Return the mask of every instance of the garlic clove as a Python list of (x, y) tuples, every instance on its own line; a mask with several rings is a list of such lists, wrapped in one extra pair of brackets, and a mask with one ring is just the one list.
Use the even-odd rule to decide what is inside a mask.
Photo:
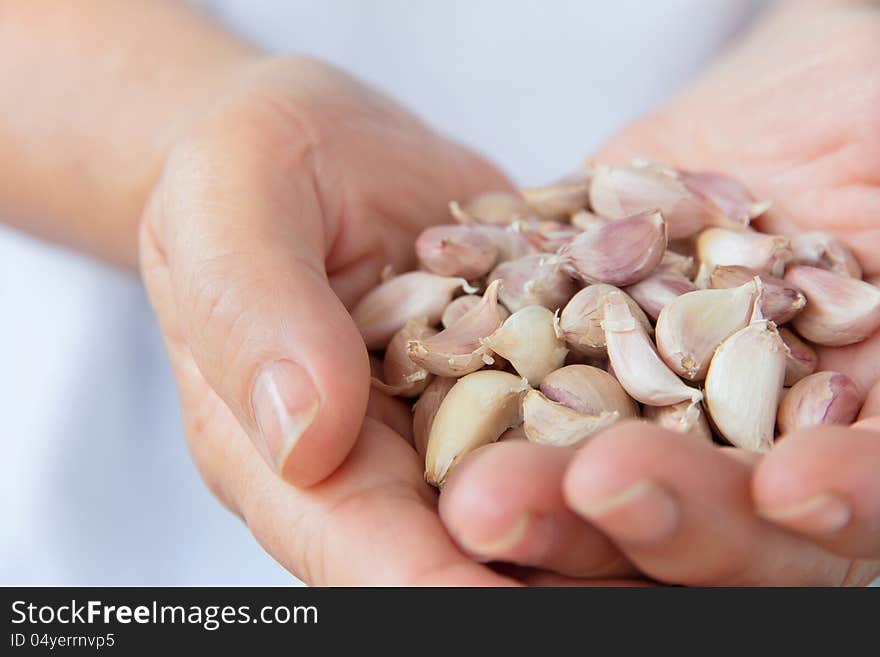
[(429, 432), (441, 403), (458, 379), (447, 377), (435, 377), (421, 394), (413, 406), (413, 437), (414, 447), (423, 460), (426, 455)]
[(543, 219), (564, 219), (587, 207), (589, 203), (590, 183), (593, 173), (591, 168), (583, 168), (548, 185), (522, 190), (522, 194), (530, 209)]
[(499, 264), (488, 276), (488, 282), (501, 279), (505, 282), (500, 294), (501, 301), (507, 309), (514, 312), (530, 305), (540, 305), (554, 311), (564, 306), (577, 290), (577, 284), (563, 271), (561, 259), (556, 256), (544, 254), (533, 254)]
[(679, 178), (688, 190), (703, 200), (710, 209), (713, 224), (734, 229), (741, 229), (749, 225), (752, 220), (768, 210), (771, 204), (766, 201), (756, 201), (745, 187), (738, 180), (717, 172), (695, 172), (679, 171)]
[(491, 240), (498, 252), (498, 263), (514, 260), (537, 253), (537, 249), (528, 238), (522, 228), (524, 221), (518, 220), (507, 226), (489, 225), (478, 225), (473, 227)]
[(448, 328), (433, 336), (422, 339), (411, 339), (406, 345), (407, 353), (412, 362), (432, 373), (441, 376), (461, 376), (475, 371), (492, 362), (490, 357), (482, 343), (483, 339), (490, 335), (502, 325), (502, 310), (498, 303), (498, 293), (502, 282), (498, 280), (489, 285), (479, 303), (468, 311)]
[(554, 313), (542, 306), (532, 305), (521, 309), (511, 315), (494, 333), (482, 340), (483, 347), (507, 359), (518, 374), (527, 380), (533, 386), (538, 386), (546, 375), (562, 366), (568, 351), (563, 340), (558, 334)]
[(727, 338), (717, 349), (710, 364), (704, 387), (705, 406), (718, 432), (733, 445), (750, 451), (765, 452), (773, 445), (775, 420), (785, 374), (785, 347), (774, 324), (766, 320), (757, 320)]
[(657, 268), (656, 272), (673, 273), (677, 273), (689, 279), (693, 278), (697, 272), (696, 262), (692, 256), (682, 254), (671, 250), (667, 248), (660, 263)]
[(861, 407), (862, 399), (859, 389), (850, 377), (842, 373), (831, 371), (822, 371), (810, 375), (797, 382), (785, 395), (780, 404), (777, 418), (778, 428), (781, 436), (799, 429), (827, 425), (848, 425), (855, 421)]
[(697, 285), (704, 288), (709, 286), (711, 275), (715, 268), (722, 265), (737, 265), (751, 268), (762, 274), (781, 275), (787, 262), (791, 259), (792, 254), (789, 240), (783, 236), (765, 234), (750, 230), (736, 231), (720, 228), (709, 228), (701, 233), (697, 239), (696, 246), (700, 267), (696, 280)]
[(450, 211), (454, 219), (460, 223), (467, 224), (475, 223), (484, 224), (506, 225), (530, 217), (532, 214), (521, 195), (505, 191), (495, 191), (477, 195), (471, 199), (462, 207), (454, 201), (450, 203)]
[(711, 274), (709, 282), (710, 287), (714, 289), (727, 289), (741, 285), (757, 276), (760, 278), (763, 289), (761, 295), (761, 308), (765, 317), (778, 325), (788, 322), (806, 306), (806, 298), (797, 288), (781, 279), (767, 274), (760, 274), (756, 270), (746, 267), (733, 265), (715, 266)]
[(674, 270), (658, 270), (634, 285), (628, 286), (625, 290), (652, 319), (656, 321), (662, 309), (675, 299), (685, 294), (699, 289), (691, 280)]
[(482, 297), (478, 295), (463, 295), (452, 300), (443, 312), (441, 316), (441, 323), (444, 328), (448, 328), (471, 309), (480, 303)]
[(598, 283), (584, 288), (574, 295), (565, 306), (560, 317), (560, 329), (567, 344), (576, 353), (591, 358), (605, 358), (606, 352), (605, 333), (601, 323), (604, 316), (604, 303), (610, 293), (622, 293), (633, 314), (642, 324), (648, 333), (654, 332), (650, 322), (636, 302), (618, 288), (605, 284)]
[(581, 233), (582, 229), (567, 223), (551, 220), (533, 221), (519, 221), (512, 225), (512, 229), (520, 231), (538, 253), (554, 253), (565, 244)]
[(419, 262), (425, 270), (443, 276), (455, 276), (470, 279), (481, 277), (488, 273), (496, 263), (498, 256), (498, 250), (490, 237), (474, 226), (453, 224), (432, 226), (422, 231), (415, 243), (415, 249)]
[(646, 277), (659, 266), (666, 248), (666, 224), (660, 212), (652, 211), (601, 224), (592, 225), (559, 249), (559, 254), (581, 279), (589, 283), (602, 282), (620, 287), (633, 284)]
[(629, 395), (644, 404), (662, 406), (673, 404), (687, 400), (698, 401), (702, 398), (700, 391), (685, 384), (671, 371), (658, 355), (643, 324), (634, 315), (623, 293), (613, 292), (606, 298), (602, 323), (604, 329), (608, 356), (616, 378)]
[(658, 352), (666, 364), (678, 375), (689, 380), (698, 381), (704, 379), (715, 350), (726, 338), (749, 324), (756, 301), (760, 293), (760, 284), (757, 279), (735, 288), (716, 290), (698, 290), (687, 293), (674, 299), (660, 312), (655, 329), (655, 335)]
[(792, 263), (817, 267), (858, 279), (862, 279), (862, 269), (858, 261), (850, 249), (840, 240), (829, 233), (821, 232), (807, 232), (794, 237), (791, 242), (793, 254)]
[(575, 364), (560, 368), (545, 376), (540, 385), (540, 390), (547, 399), (565, 406), (583, 415), (596, 416), (606, 412), (617, 412), (621, 418), (635, 418), (639, 416), (638, 406), (613, 376), (599, 368), (583, 364)]
[(687, 401), (668, 406), (645, 406), (643, 414), (645, 418), (670, 431), (692, 436), (711, 442), (713, 441), (712, 433), (701, 404)]
[(360, 331), (368, 349), (383, 349), (395, 333), (405, 326), (407, 321), (416, 317), (425, 317), (430, 325), (436, 324), (457, 289), (462, 288), (467, 292), (474, 291), (464, 278), (441, 276), (427, 272), (415, 271), (390, 278), (366, 294), (355, 306), (351, 314), (354, 321)]
[(587, 210), (580, 210), (571, 216), (570, 222), (572, 226), (581, 230), (584, 230), (593, 225), (606, 223), (610, 220), (601, 217)]
[(619, 419), (617, 411), (603, 412), (598, 415), (584, 415), (562, 404), (550, 400), (537, 390), (531, 390), (525, 396), (523, 403), (523, 427), (528, 440), (535, 443), (565, 447), (578, 446), (595, 433), (611, 425)]
[(793, 324), (798, 333), (811, 342), (826, 346), (842, 346), (863, 341), (875, 333), (880, 326), (880, 288), (846, 275), (810, 266), (798, 265), (789, 268), (785, 275), (785, 281), (799, 288), (808, 300), (806, 306), (793, 320)]
[(802, 340), (794, 333), (786, 328), (780, 327), (778, 332), (786, 347), (786, 369), (784, 385), (789, 388), (803, 378), (815, 372), (818, 365), (818, 356), (815, 350)]
[(425, 389), (431, 378), (428, 372), (410, 359), (407, 353), (407, 344), (412, 340), (422, 340), (434, 335), (438, 332), (428, 325), (425, 318), (415, 318), (408, 321), (404, 327), (393, 336), (386, 350), (383, 363), (383, 380), (372, 378), (372, 385), (383, 393), (394, 396), (409, 397), (416, 397)]
[(518, 377), (512, 374), (491, 370), (485, 370), (466, 375), (453, 385), (442, 401), (434, 417), (429, 434), (426, 453), (426, 480), (431, 485), (442, 487), (450, 471), (463, 455), (481, 446), (496, 441), (506, 429), (520, 424), (522, 417), (522, 399), (529, 386)]

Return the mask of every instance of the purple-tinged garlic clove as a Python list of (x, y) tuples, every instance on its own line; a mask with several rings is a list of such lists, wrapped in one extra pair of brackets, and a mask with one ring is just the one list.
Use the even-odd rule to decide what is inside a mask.
[(564, 177), (548, 185), (521, 190), (522, 194), (530, 209), (541, 218), (553, 220), (564, 219), (588, 207), (590, 194), (590, 183), (594, 172), (589, 168), (583, 168)]
[(649, 320), (637, 303), (618, 288), (611, 285), (598, 283), (584, 288), (575, 294), (565, 306), (561, 314), (559, 325), (566, 343), (573, 352), (589, 358), (606, 358), (605, 332), (601, 323), (604, 318), (604, 303), (610, 293), (621, 293), (628, 304), (633, 315), (640, 321), (647, 332), (652, 333), (653, 329)]
[(780, 404), (777, 419), (777, 425), (781, 436), (800, 429), (829, 425), (848, 425), (855, 421), (862, 404), (862, 396), (857, 386), (851, 378), (843, 373), (831, 371), (822, 371), (810, 375), (800, 380), (788, 390)]
[(739, 286), (758, 276), (762, 282), (761, 309), (765, 318), (779, 325), (786, 323), (799, 313), (806, 306), (806, 299), (799, 289), (782, 279), (766, 274), (762, 274), (748, 267), (733, 265), (715, 266), (711, 274), (709, 282), (710, 287), (714, 289), (727, 289)]
[(430, 382), (431, 376), (429, 372), (409, 358), (407, 351), (407, 344), (413, 340), (424, 340), (436, 334), (437, 330), (427, 325), (426, 318), (415, 318), (408, 321), (404, 327), (393, 336), (386, 350), (383, 362), (383, 373), (382, 380), (372, 377), (372, 386), (384, 393), (392, 396), (411, 397), (418, 396)]
[(829, 233), (821, 232), (809, 232), (800, 234), (792, 238), (791, 242), (793, 254), (792, 262), (795, 264), (813, 266), (858, 279), (862, 279), (862, 269), (858, 261), (850, 249), (840, 240)]
[(553, 311), (564, 306), (577, 290), (578, 286), (566, 273), (563, 268), (563, 262), (558, 256), (543, 254), (533, 254), (499, 264), (488, 276), (488, 282), (500, 279), (505, 282), (500, 294), (501, 301), (507, 309), (514, 312), (530, 305), (541, 305)]
[(699, 289), (690, 279), (674, 270), (658, 270), (632, 286), (625, 288), (625, 292), (633, 298), (647, 315), (656, 321), (664, 307), (677, 298), (685, 294)]
[(786, 347), (786, 369), (784, 385), (789, 388), (803, 378), (815, 372), (818, 365), (818, 356), (815, 350), (809, 345), (798, 337), (795, 333), (784, 327), (780, 327), (778, 332)]
[(465, 224), (483, 224), (506, 225), (531, 217), (532, 213), (521, 196), (515, 193), (504, 191), (495, 191), (480, 194), (474, 197), (462, 206), (454, 201), (450, 203), (450, 213), (457, 222)]
[(615, 411), (601, 413), (597, 415), (588, 415), (582, 414), (562, 404), (552, 401), (537, 390), (530, 390), (525, 396), (523, 403), (523, 427), (528, 440), (535, 443), (563, 447), (575, 447), (580, 445), (588, 438), (597, 432), (611, 425), (619, 419), (619, 414)]
[(457, 378), (445, 377), (435, 377), (427, 386), (413, 406), (413, 440), (415, 449), (422, 459), (426, 457), (428, 439), (435, 416), (443, 400), (457, 381)]
[(756, 201), (745, 186), (734, 178), (715, 172), (697, 172), (679, 171), (679, 177), (688, 190), (704, 201), (710, 211), (713, 225), (736, 229), (742, 229), (748, 226), (752, 220), (767, 211), (771, 204), (767, 201)]
[(575, 364), (560, 368), (545, 376), (540, 386), (541, 391), (547, 399), (561, 404), (583, 415), (597, 416), (607, 412), (617, 412), (621, 418), (635, 418), (639, 416), (638, 406), (613, 376), (599, 368), (583, 364)]
[(737, 265), (751, 268), (762, 274), (781, 275), (786, 264), (791, 258), (790, 240), (781, 236), (764, 234), (749, 230), (739, 232), (721, 228), (711, 228), (702, 232), (697, 239), (697, 256), (700, 262), (700, 268), (696, 280), (697, 285), (704, 288), (709, 286), (711, 275), (716, 267), (724, 265)]
[(492, 239), (477, 227), (454, 224), (432, 226), (424, 230), (416, 240), (415, 249), (419, 262), (423, 268), (433, 273), (444, 276), (454, 276), (469, 279), (478, 278), (488, 273), (497, 262), (499, 251)]

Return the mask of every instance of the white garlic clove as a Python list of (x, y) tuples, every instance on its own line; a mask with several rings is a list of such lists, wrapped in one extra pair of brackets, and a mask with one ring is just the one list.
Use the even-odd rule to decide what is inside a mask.
[(708, 288), (712, 273), (716, 267), (724, 265), (737, 265), (751, 268), (762, 274), (781, 275), (787, 262), (791, 259), (792, 254), (789, 240), (783, 236), (765, 234), (750, 230), (736, 231), (720, 228), (709, 228), (699, 235), (696, 245), (700, 268), (695, 281), (699, 287)]
[(410, 359), (407, 353), (407, 344), (412, 340), (421, 340), (429, 338), (437, 333), (435, 329), (427, 325), (425, 318), (415, 318), (408, 321), (404, 327), (393, 336), (386, 350), (383, 362), (383, 373), (382, 380), (372, 377), (372, 385), (383, 393), (394, 396), (409, 397), (416, 397), (423, 391), (430, 381), (430, 374), (424, 369)]
[(840, 240), (829, 233), (821, 232), (807, 232), (792, 238), (791, 242), (793, 253), (792, 263), (796, 264), (812, 266), (828, 270), (857, 279), (862, 279), (862, 269), (858, 261), (850, 249)]
[(668, 430), (712, 442), (712, 432), (700, 403), (685, 402), (668, 406), (645, 406), (643, 414), (645, 418)]
[(780, 404), (777, 418), (778, 428), (781, 435), (800, 429), (828, 425), (848, 425), (855, 421), (861, 407), (862, 399), (861, 393), (852, 379), (843, 373), (831, 371), (822, 371), (810, 375), (797, 382), (785, 395)]
[(499, 264), (490, 274), (487, 280), (491, 282), (500, 279), (505, 282), (500, 294), (501, 301), (507, 309), (514, 312), (530, 305), (541, 305), (553, 311), (564, 306), (577, 290), (577, 284), (563, 271), (562, 260), (556, 256), (544, 254), (533, 254)]
[(423, 268), (438, 275), (459, 277), (470, 279), (481, 277), (488, 273), (496, 263), (498, 256), (498, 250), (490, 237), (474, 226), (454, 224), (432, 226), (422, 231), (415, 243), (415, 249), (419, 262)]
[(614, 377), (607, 372), (596, 367), (583, 364), (573, 364), (558, 369), (545, 376), (540, 386), (541, 391), (547, 399), (561, 404), (583, 415), (597, 416), (607, 412), (617, 412), (621, 418), (635, 418), (639, 416), (638, 406)]
[(685, 384), (671, 371), (658, 355), (644, 326), (634, 315), (623, 293), (615, 292), (606, 297), (603, 324), (608, 356), (616, 378), (631, 397), (647, 405), (666, 406), (687, 400), (698, 401), (702, 398), (700, 391)]
[(606, 354), (605, 333), (601, 323), (604, 316), (604, 303), (610, 293), (622, 293), (633, 314), (642, 324), (647, 332), (652, 333), (653, 329), (649, 320), (636, 302), (618, 288), (611, 285), (597, 283), (584, 288), (577, 292), (564, 307), (560, 317), (560, 329), (570, 349), (580, 355), (590, 358), (604, 358)]
[(797, 288), (787, 283), (782, 279), (766, 274), (762, 274), (751, 268), (733, 265), (715, 267), (711, 274), (709, 284), (712, 289), (727, 289), (739, 286), (758, 276), (762, 283), (761, 306), (764, 317), (779, 325), (788, 322), (806, 306), (806, 298)]
[(655, 329), (655, 335), (658, 352), (666, 364), (678, 375), (689, 380), (698, 381), (704, 379), (715, 350), (726, 338), (749, 324), (756, 301), (760, 293), (760, 282), (756, 279), (735, 288), (716, 290), (698, 290), (686, 293), (673, 300), (660, 312)]
[(656, 321), (664, 307), (682, 295), (699, 289), (690, 279), (674, 270), (657, 270), (645, 279), (624, 289), (630, 295), (648, 316)]
[(446, 277), (426, 272), (416, 271), (396, 276), (384, 282), (366, 294), (355, 306), (351, 313), (354, 321), (360, 331), (368, 349), (378, 349), (385, 348), (393, 335), (403, 327), (408, 320), (418, 317), (425, 317), (430, 325), (436, 324), (457, 289), (463, 288), (467, 293), (475, 291), (464, 278)]
[(554, 313), (542, 306), (533, 305), (520, 309), (504, 321), (500, 328), (482, 341), (484, 347), (508, 360), (518, 374), (527, 380), (533, 387), (539, 385), (546, 375), (562, 366), (568, 351), (562, 338), (558, 335)]
[(462, 456), (479, 447), (493, 442), (498, 439), (505, 430), (522, 422), (522, 398), (529, 387), (523, 380), (512, 374), (491, 370), (485, 370), (466, 375), (453, 385), (440, 404), (432, 423), (427, 444), (425, 477), (429, 484), (442, 488), (450, 471)]
[(766, 320), (758, 320), (727, 338), (717, 349), (710, 364), (704, 387), (705, 406), (718, 432), (733, 445), (750, 451), (763, 452), (769, 450), (773, 443), (775, 422), (785, 374), (785, 347), (774, 324)]
[(784, 327), (780, 327), (778, 332), (786, 347), (786, 369), (784, 385), (789, 388), (803, 378), (815, 372), (818, 365), (818, 355), (812, 347), (799, 338), (796, 334)]
[(571, 215), (586, 208), (589, 204), (590, 184), (593, 173), (591, 168), (583, 168), (548, 185), (521, 190), (522, 194), (530, 209), (541, 218), (554, 220), (567, 218)]
[(785, 275), (785, 281), (799, 288), (808, 300), (806, 306), (793, 320), (793, 325), (800, 335), (814, 343), (826, 346), (842, 346), (863, 341), (875, 333), (880, 326), (880, 288), (846, 275), (810, 266), (798, 265), (789, 268)]
[(422, 459), (426, 457), (428, 439), (433, 422), (441, 403), (458, 379), (447, 377), (435, 377), (421, 394), (413, 406), (413, 441), (415, 449)]
[(565, 447), (578, 446), (595, 433), (611, 425), (619, 419), (617, 411), (603, 412), (598, 415), (584, 415), (562, 404), (550, 400), (537, 390), (531, 390), (525, 396), (523, 403), (523, 427), (528, 440), (535, 443)]

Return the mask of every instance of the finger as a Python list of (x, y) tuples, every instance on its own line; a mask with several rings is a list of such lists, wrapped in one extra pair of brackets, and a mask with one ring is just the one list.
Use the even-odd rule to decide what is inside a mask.
[(665, 582), (695, 585), (718, 584), (735, 585), (838, 584), (845, 578), (849, 563), (764, 521), (755, 515), (750, 496), (751, 467), (741, 459), (733, 458), (709, 444), (640, 423), (620, 423), (594, 438), (577, 453), (564, 479), (564, 494), (569, 506), (612, 538), (637, 568), (650, 577)]
[(463, 549), (483, 561), (501, 561), (539, 568), (573, 576), (620, 576), (635, 573), (632, 567), (606, 537), (579, 518), (565, 506), (561, 489), (562, 478), (574, 452), (570, 450), (516, 441), (495, 444), (476, 451), (455, 468), (440, 497), (440, 515), (449, 532)]
[(757, 512), (769, 520), (845, 556), (880, 559), (880, 433), (843, 427), (830, 426), (797, 432), (786, 436), (766, 457), (754, 473), (753, 493)]
[(353, 445), (366, 409), (369, 386), (369, 368), (365, 346), (350, 317), (328, 283), (323, 262), (327, 246), (319, 203), (309, 176), (309, 148), (299, 137), (285, 140), (283, 154), (248, 117), (229, 116), (171, 153), (160, 186), (162, 193), (153, 198), (145, 220), (147, 236), (163, 256), (183, 334), (201, 372), (238, 419), (271, 469), (290, 482), (305, 485), (321, 480), (338, 466)]

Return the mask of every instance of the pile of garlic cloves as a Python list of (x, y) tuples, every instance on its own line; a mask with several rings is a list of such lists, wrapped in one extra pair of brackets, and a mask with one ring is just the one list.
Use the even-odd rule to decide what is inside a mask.
[(515, 193), (493, 192), (450, 206), (451, 222), (426, 229), (414, 243), (420, 270), (389, 276), (361, 300), (351, 313), (374, 357), (373, 386), (385, 393), (413, 401), (413, 433), (416, 450), (425, 458), (427, 482), (441, 487), (455, 463), (467, 452), (498, 440), (522, 440), (573, 448), (619, 420), (641, 418), (687, 436), (759, 452), (768, 451), (779, 436), (799, 428), (854, 421), (863, 402), (861, 390), (841, 372), (817, 372), (816, 346), (837, 347), (864, 341), (880, 327), (880, 289), (863, 281), (859, 262), (841, 241), (827, 233), (807, 233), (791, 238), (757, 232), (750, 223), (770, 206), (756, 199), (736, 180), (718, 173), (678, 171), (653, 163), (635, 162), (627, 166), (588, 166), (550, 185)]

